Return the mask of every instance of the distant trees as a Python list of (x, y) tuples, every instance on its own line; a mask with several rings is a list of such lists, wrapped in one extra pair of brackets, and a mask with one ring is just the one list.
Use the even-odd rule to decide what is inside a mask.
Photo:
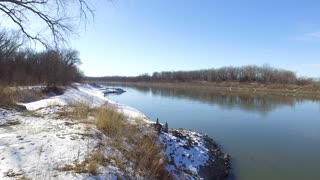
[(13, 34), (10, 35), (8, 32), (0, 32), (0, 84), (10, 84), (25, 85), (34, 84), (57, 85), (61, 85), (68, 84), (75, 81), (79, 81), (83, 76), (78, 67), (81, 62), (79, 58), (79, 53), (74, 50), (46, 50), (39, 52), (31, 50), (21, 48), (23, 41), (21, 40)]
[(224, 67), (216, 69), (208, 69), (189, 71), (172, 71), (154, 72), (151, 76), (146, 74), (134, 77), (127, 77), (115, 76), (111, 77), (91, 78), (93, 80), (116, 81), (166, 81), (173, 82), (171, 81), (184, 82), (197, 81), (220, 82), (249, 82), (270, 83), (293, 84), (297, 83), (299, 80), (294, 72), (286, 70), (273, 68), (268, 66), (261, 66), (249, 65), (251, 66), (235, 67)]

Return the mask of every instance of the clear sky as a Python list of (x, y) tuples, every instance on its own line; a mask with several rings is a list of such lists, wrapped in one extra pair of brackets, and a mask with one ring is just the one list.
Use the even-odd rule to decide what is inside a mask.
[(193, 0), (116, 0), (112, 2), (99, 4), (102, 0), (97, 0), (94, 6), (95, 10), (95, 19), (87, 27), (86, 31), (81, 32), (79, 37), (73, 39), (71, 45), (80, 51), (83, 64), (80, 68), (89, 76), (122, 75), (130, 76), (167, 70), (185, 70), (215, 68), (223, 66), (259, 65), (268, 64), (274, 67), (289, 69), (303, 76), (320, 77), (320, 0), (314, 0)]

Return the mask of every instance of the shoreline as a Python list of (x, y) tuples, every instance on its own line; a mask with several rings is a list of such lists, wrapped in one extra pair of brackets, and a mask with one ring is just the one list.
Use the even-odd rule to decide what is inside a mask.
[[(75, 162), (80, 162), (86, 158), (86, 152), (94, 151), (95, 147), (106, 148), (104, 156), (114, 152), (109, 149), (110, 141), (102, 142), (101, 139), (108, 139), (108, 137), (101, 138), (97, 129), (94, 128), (86, 129), (87, 125), (74, 122), (70, 119), (61, 118), (58, 114), (74, 102), (91, 102), (93, 107), (100, 107), (105, 105), (109, 105), (115, 108), (126, 116), (129, 123), (135, 121), (136, 118), (143, 120), (147, 129), (152, 130), (155, 123), (143, 113), (138, 110), (128, 106), (114, 102), (103, 96), (104, 87), (95, 87), (94, 85), (82, 84), (75, 84), (75, 87), (68, 87), (65, 93), (61, 95), (51, 97), (28, 103), (21, 103), (28, 111), (5, 110), (0, 108), (3, 113), (0, 113), (1, 125), (4, 126), (8, 125), (16, 130), (10, 132), (5, 129), (2, 130), (0, 135), (8, 144), (17, 145), (23, 147), (17, 149), (17, 153), (21, 156), (21, 162), (16, 162), (6, 158), (1, 158), (4, 166), (0, 166), (1, 173), (6, 173), (8, 178), (12, 175), (19, 176), (32, 177), (34, 173), (43, 173), (35, 167), (41, 166), (48, 168), (44, 174), (49, 172), (56, 177), (66, 177), (70, 178), (71, 173), (58, 171), (56, 167)], [(229, 173), (230, 166), (229, 155), (222, 152), (220, 148), (212, 138), (193, 131), (189, 131), (181, 129), (169, 129), (163, 132), (160, 128), (158, 135), (158, 139), (164, 151), (163, 157), (168, 160), (167, 169), (174, 179), (226, 179)], [(111, 176), (124, 173), (109, 167), (100, 167), (101, 173), (99, 177)], [(28, 158), (39, 159), (42, 156), (50, 157), (53, 161), (48, 165), (46, 160), (36, 161), (31, 165), (26, 164)], [(92, 178), (91, 174), (73, 172), (73, 178), (81, 177)], [(38, 129), (36, 134), (30, 134), (23, 129), (28, 129), (33, 128)], [(64, 154), (62, 162), (59, 154), (50, 154), (51, 151), (58, 151)], [(22, 146), (21, 141), (31, 141), (30, 146)], [(5, 154), (10, 152), (11, 145), (10, 145), (2, 152)], [(29, 150), (32, 146), (32, 152), (27, 154), (25, 150)], [(79, 145), (78, 154), (71, 149), (76, 149)], [(12, 124), (12, 119), (20, 119), (16, 122)], [(90, 140), (90, 148), (86, 146)], [(55, 146), (46, 142), (51, 141)], [(68, 145), (64, 144), (68, 141)], [(41, 151), (41, 156), (38, 151)]]
[[(144, 116), (147, 124), (151, 124), (151, 127), (158, 131), (159, 139), (162, 144), (166, 149), (167, 152), (168, 142), (177, 144), (180, 143), (177, 147), (183, 149), (183, 153), (177, 152), (179, 153), (170, 152), (170, 151), (166, 153), (167, 157), (169, 160), (169, 165), (173, 165), (176, 169), (171, 172), (174, 176), (183, 172), (189, 176), (182, 175), (185, 178), (197, 179), (198, 178), (219, 180), (226, 179), (230, 174), (231, 166), (230, 155), (223, 152), (221, 146), (216, 143), (213, 138), (195, 131), (189, 130), (185, 130), (182, 128), (169, 128), (166, 133), (163, 129), (163, 125), (156, 122), (152, 120), (141, 111), (137, 110)], [(179, 166), (179, 164), (173, 159), (178, 157), (183, 158), (179, 160), (185, 161), (182, 159), (190, 159), (193, 161), (191, 156), (186, 151), (200, 147), (200, 141), (204, 141), (202, 142), (207, 151), (208, 159), (205, 164), (200, 166), (198, 170), (192, 171), (185, 169), (185, 165)], [(117, 108), (117, 105), (122, 105), (128, 108), (135, 109), (131, 107), (124, 104), (115, 103)], [(175, 137), (168, 139), (167, 143), (163, 136), (169, 136), (167, 135)], [(182, 177), (177, 177), (178, 180)], [(179, 151), (176, 148), (175, 151)], [(181, 172), (175, 172), (176, 170)]]
[[(222, 151), (220, 146), (215, 142), (213, 138), (191, 130), (185, 130), (181, 128), (177, 129), (168, 129), (166, 133), (161, 124), (153, 123), (153, 127), (158, 131), (159, 138), (161, 143), (166, 149), (166, 155), (168, 159), (169, 166), (173, 166), (177, 169), (172, 171), (174, 175), (178, 170), (177, 174), (183, 172), (187, 174), (187, 178), (196, 179), (198, 178), (220, 180), (227, 179), (230, 174), (231, 167), (230, 156)], [(195, 156), (188, 153), (189, 150), (201, 149), (201, 144), (205, 147), (204, 151), (207, 151), (208, 158), (204, 165), (200, 165), (198, 170), (193, 171), (185, 168), (185, 164), (179, 163), (187, 160), (194, 161)], [(176, 149), (172, 150), (172, 146), (175, 146), (175, 144), (179, 144)], [(179, 157), (179, 160), (175, 159)], [(178, 177), (178, 179), (182, 177)]]
[(206, 82), (146, 82), (94, 82), (106, 85), (114, 85), (135, 86), (142, 87), (169, 88), (184, 89), (203, 90), (215, 92), (219, 93), (232, 94), (236, 93), (239, 94), (249, 94), (264, 95), (283, 96), (296, 97), (310, 99), (320, 100), (320, 85), (306, 85), (302, 86), (298, 85), (274, 84), (249, 83), (225, 82), (220, 83)]

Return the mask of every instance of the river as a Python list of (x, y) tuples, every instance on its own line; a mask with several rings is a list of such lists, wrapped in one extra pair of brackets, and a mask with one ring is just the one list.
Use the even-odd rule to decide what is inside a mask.
[(249, 94), (226, 94), (222, 92), (214, 92), (203, 90), (186, 89), (180, 88), (121, 86), (116, 86), (128, 91), (120, 95), (107, 95), (110, 99), (135, 108), (146, 114), (150, 119), (155, 120), (159, 118), (162, 123), (168, 122), (170, 128), (180, 128), (189, 129), (203, 133), (206, 133), (222, 146), (223, 151), (229, 153), (232, 159), (232, 174), (228, 179), (245, 180), (320, 180), (320, 102), (315, 100), (283, 96), (272, 96)]

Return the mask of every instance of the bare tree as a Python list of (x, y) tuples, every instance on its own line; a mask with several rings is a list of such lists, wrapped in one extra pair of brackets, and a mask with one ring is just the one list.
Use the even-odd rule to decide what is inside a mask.
[(0, 31), (0, 62), (2, 58), (7, 58), (11, 56), (23, 43), (23, 42), (22, 38), (19, 38), (19, 33), (13, 32), (10, 33), (5, 31)]
[[(89, 17), (94, 15), (91, 7), (89, 3), (90, 0), (0, 0), (0, 14), (3, 14), (13, 22), (26, 37), (32, 41), (40, 43), (48, 48), (52, 45), (58, 46), (60, 44), (66, 42), (69, 34), (74, 33), (74, 28), (77, 21), (81, 23), (85, 23), (88, 21)], [(43, 28), (37, 30), (35, 33), (34, 30), (30, 30), (30, 22), (35, 19), (43, 24)]]

